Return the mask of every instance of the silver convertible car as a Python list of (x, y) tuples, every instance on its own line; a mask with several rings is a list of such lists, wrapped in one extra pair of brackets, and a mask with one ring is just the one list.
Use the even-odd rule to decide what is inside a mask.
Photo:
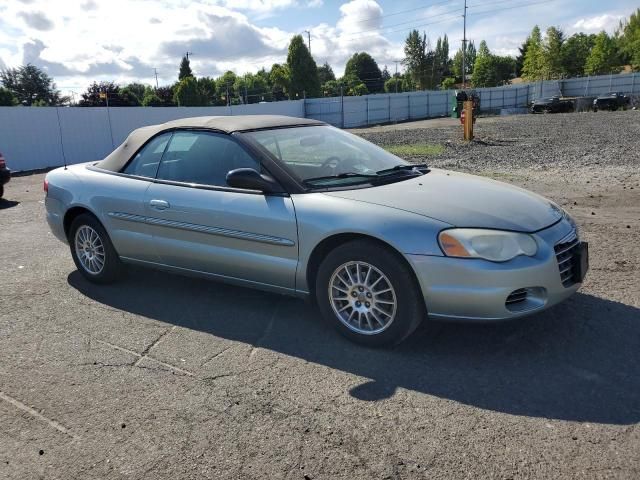
[(515, 318), (543, 310), (569, 297), (580, 287), (588, 267), (587, 243), (580, 241), (575, 223), (561, 208), (546, 199), (525, 190), (480, 177), (411, 164), (358, 137), (318, 121), (278, 116), (192, 117), (133, 131), (124, 143), (103, 160), (52, 170), (45, 178), (47, 220), (54, 235), (69, 245), (76, 267), (91, 282), (104, 283), (116, 280), (126, 262), (314, 299), (326, 320), (350, 339), (368, 345), (394, 344), (406, 338), (425, 318), (460, 319), (479, 322)]

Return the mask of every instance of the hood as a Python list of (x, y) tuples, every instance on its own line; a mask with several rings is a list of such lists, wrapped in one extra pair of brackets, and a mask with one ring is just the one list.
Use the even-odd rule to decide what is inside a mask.
[(499, 229), (527, 232), (537, 231), (553, 224), (563, 217), (561, 209), (547, 199), (526, 190), (503, 183), (477, 176), (437, 169), (433, 169), (430, 173), (415, 178), (376, 187), (341, 191), (325, 192), (326, 195), (400, 209), (442, 221), (458, 227), (469, 227)]

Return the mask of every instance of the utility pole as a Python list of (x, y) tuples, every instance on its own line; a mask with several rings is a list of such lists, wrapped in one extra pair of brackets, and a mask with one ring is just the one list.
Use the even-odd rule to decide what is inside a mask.
[(186, 59), (189, 60), (189, 56), (192, 55), (193, 55), (193, 53), (188, 51), (185, 54)]
[(156, 91), (158, 88), (158, 73), (157, 68), (154, 68), (154, 72), (156, 84)]
[(467, 41), (466, 36), (466, 26), (467, 8), (468, 10), (467, 4), (467, 0), (464, 1), (463, 22), (463, 29), (462, 52), (462, 88), (465, 89), (466, 87), (466, 45)]
[(304, 33), (306, 33), (308, 37), (308, 48), (310, 54), (311, 52), (311, 48), (310, 35), (310, 31), (308, 30), (304, 30)]

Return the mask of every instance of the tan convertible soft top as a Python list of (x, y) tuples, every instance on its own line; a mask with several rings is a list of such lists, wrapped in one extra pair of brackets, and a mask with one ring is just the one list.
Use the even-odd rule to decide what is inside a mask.
[(175, 120), (162, 124), (144, 127), (134, 130), (120, 146), (96, 165), (100, 168), (113, 171), (120, 171), (137, 150), (150, 138), (161, 132), (178, 128), (201, 128), (215, 130), (230, 133), (250, 130), (311, 125), (325, 125), (320, 121), (310, 119), (273, 115), (242, 115), (240, 116), (212, 116), (187, 118)]

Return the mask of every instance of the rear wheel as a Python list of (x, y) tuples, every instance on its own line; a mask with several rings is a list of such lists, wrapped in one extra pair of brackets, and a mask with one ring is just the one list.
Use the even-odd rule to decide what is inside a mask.
[(115, 281), (120, 275), (123, 266), (104, 228), (94, 216), (89, 214), (81, 214), (73, 220), (69, 233), (69, 243), (73, 260), (80, 273), (88, 280), (94, 283), (109, 283)]
[(330, 252), (320, 266), (316, 280), (316, 300), (325, 319), (344, 336), (357, 343), (369, 346), (380, 346), (397, 344), (411, 334), (426, 316), (426, 309), (412, 269), (397, 254), (373, 242), (361, 240), (357, 240), (342, 245)]

